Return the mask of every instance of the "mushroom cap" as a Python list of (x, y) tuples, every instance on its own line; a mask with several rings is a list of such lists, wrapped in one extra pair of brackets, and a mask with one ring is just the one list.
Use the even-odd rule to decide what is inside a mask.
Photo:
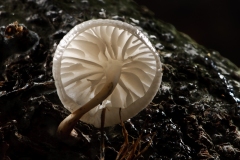
[(96, 127), (101, 127), (101, 117), (102, 109), (106, 107), (105, 120), (105, 127), (120, 123), (119, 110), (121, 107), (121, 116), (124, 121), (134, 116), (138, 113), (150, 103), (158, 91), (162, 77), (162, 66), (158, 54), (146, 36), (135, 27), (127, 23), (115, 20), (99, 19), (97, 20), (90, 20), (82, 23), (76, 26), (65, 35), (58, 45), (53, 58), (53, 75), (58, 95), (65, 108), (72, 112), (76, 111), (91, 99), (101, 90), (105, 83), (106, 79), (106, 72), (116, 65), (121, 65), (121, 71), (118, 83), (112, 93), (100, 104), (82, 116), (79, 120), (93, 125)]

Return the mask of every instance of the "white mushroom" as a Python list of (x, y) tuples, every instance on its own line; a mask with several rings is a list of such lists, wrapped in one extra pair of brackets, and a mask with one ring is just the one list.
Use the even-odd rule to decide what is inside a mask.
[(158, 90), (162, 79), (161, 64), (158, 54), (146, 36), (133, 26), (123, 22), (114, 20), (106, 20), (101, 19), (97, 20), (92, 20), (84, 22), (76, 26), (68, 33), (64, 37), (60, 42), (56, 50), (53, 61), (53, 75), (58, 95), (65, 108), (72, 113), (59, 125), (58, 134), (65, 136), (69, 134), (79, 119), (84, 122), (91, 124), (97, 127), (101, 127), (101, 113), (105, 107), (105, 120), (104, 127), (110, 126), (120, 122), (119, 109), (121, 109), (121, 116), (123, 121), (129, 119), (137, 114), (151, 102)]

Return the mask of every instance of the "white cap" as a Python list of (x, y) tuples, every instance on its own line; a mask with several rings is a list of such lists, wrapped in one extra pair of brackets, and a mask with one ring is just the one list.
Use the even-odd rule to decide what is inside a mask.
[(147, 106), (152, 100), (159, 89), (162, 77), (162, 65), (160, 61), (158, 53), (152, 45), (146, 36), (135, 27), (126, 23), (115, 20), (99, 19), (84, 22), (76, 26), (68, 33), (64, 37), (59, 44), (56, 50), (53, 61), (53, 75), (58, 95), (65, 108), (72, 112), (80, 108), (95, 96), (102, 88), (106, 81), (106, 76), (108, 71), (115, 67), (121, 67), (119, 71), (120, 76), (116, 80), (117, 85), (111, 94), (100, 104), (82, 116), (80, 120), (93, 125), (96, 127), (101, 127), (101, 113), (103, 108), (106, 108), (105, 119), (105, 127), (120, 123), (119, 110), (121, 107), (121, 116), (124, 121), (134, 116)]

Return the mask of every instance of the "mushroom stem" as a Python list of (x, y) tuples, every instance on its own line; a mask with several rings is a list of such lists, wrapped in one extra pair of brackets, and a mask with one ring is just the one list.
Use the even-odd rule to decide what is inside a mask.
[(70, 135), (71, 132), (78, 120), (86, 113), (92, 109), (96, 106), (100, 104), (112, 93), (118, 82), (120, 77), (121, 71), (121, 66), (119, 65), (112, 65), (107, 68), (105, 73), (106, 75), (106, 82), (105, 84), (98, 94), (95, 95), (91, 100), (74, 112), (72, 113), (63, 120), (58, 127), (57, 132), (57, 136), (60, 138), (64, 138)]

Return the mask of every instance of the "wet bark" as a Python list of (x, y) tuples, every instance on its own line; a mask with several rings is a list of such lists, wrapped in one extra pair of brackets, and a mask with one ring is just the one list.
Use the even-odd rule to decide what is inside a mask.
[[(124, 123), (128, 134), (123, 134), (121, 125), (117, 125), (104, 129), (105, 141), (105, 159), (115, 159), (124, 143), (125, 149), (129, 149), (127, 156), (136, 157), (140, 159), (240, 159), (240, 137), (239, 133), (240, 121), (240, 92), (240, 83), (239, 68), (223, 57), (216, 51), (211, 50), (199, 45), (186, 35), (179, 32), (171, 25), (154, 18), (151, 12), (143, 8), (139, 8), (135, 3), (129, 0), (114, 1), (108, 0), (82, 0), (70, 1), (66, 0), (54, 1), (41, 0), (43, 1), (25, 0), (20, 1), (8, 0), (0, 3), (0, 62), (1, 66), (0, 85), (0, 159), (32, 159), (36, 160), (49, 159), (99, 159), (100, 153), (101, 130), (79, 121), (75, 129), (78, 139), (75, 144), (67, 145), (56, 138), (56, 130), (59, 124), (69, 113), (62, 105), (57, 96), (51, 69), (52, 59), (56, 46), (64, 35), (77, 24), (90, 19), (103, 18), (115, 19), (127, 22), (138, 27), (147, 35), (156, 48), (163, 63), (163, 81), (152, 103), (135, 117)], [(138, 145), (134, 149), (134, 144)]]

